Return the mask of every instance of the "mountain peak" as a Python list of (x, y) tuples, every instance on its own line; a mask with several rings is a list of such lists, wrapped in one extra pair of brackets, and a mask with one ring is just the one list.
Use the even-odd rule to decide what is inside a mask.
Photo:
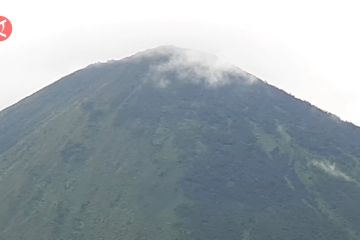
[(87, 66), (91, 68), (118, 66), (125, 62), (129, 64), (147, 63), (150, 67), (148, 70), (149, 75), (154, 75), (159, 78), (163, 75), (174, 73), (178, 75), (179, 79), (183, 79), (187, 80), (192, 79), (196, 79), (203, 83), (214, 85), (228, 83), (230, 79), (242, 80), (242, 82), (252, 83), (260, 81), (259, 79), (236, 66), (233, 65), (219, 58), (215, 55), (201, 51), (194, 50), (170, 45), (162, 45), (157, 47), (138, 52), (130, 56), (120, 60), (113, 60), (103, 63), (97, 63)]
[(350, 240), (359, 239), (360, 213), (360, 129), (337, 120), (314, 107), (272, 86), (259, 81), (255, 84), (237, 84), (251, 81), (251, 75), (210, 55), (171, 46), (162, 46), (133, 55), (125, 59), (84, 69), (68, 76), (0, 113), (0, 239), (15, 240), (61, 239), (86, 240), (111, 239), (151, 240), (178, 239), (187, 240), (284, 239)]
[(180, 57), (182, 61), (187, 61), (191, 63), (196, 62), (204, 62), (206, 63), (210, 61), (219, 61), (218, 57), (212, 54), (207, 53), (200, 51), (184, 48), (179, 47), (171, 45), (163, 45), (156, 47), (138, 52), (128, 58), (133, 59), (157, 59), (161, 58), (167, 60), (175, 60), (173, 59), (179, 60)]
[(137, 53), (129, 58), (129, 60), (139, 61), (142, 60), (149, 60), (155, 66), (151, 69), (158, 74), (162, 74), (168, 72), (175, 72), (179, 73), (180, 77), (184, 79), (195, 78), (200, 78), (205, 82), (212, 84), (226, 83), (229, 76), (236, 76), (251, 82), (257, 81), (258, 79), (252, 75), (233, 65), (227, 62), (222, 60), (215, 55), (204, 52), (168, 45), (164, 45)]
[(191, 51), (191, 50), (184, 48), (179, 47), (172, 45), (162, 45), (142, 51), (134, 55), (150, 55), (154, 54), (165, 55), (170, 55), (177, 54), (182, 52)]

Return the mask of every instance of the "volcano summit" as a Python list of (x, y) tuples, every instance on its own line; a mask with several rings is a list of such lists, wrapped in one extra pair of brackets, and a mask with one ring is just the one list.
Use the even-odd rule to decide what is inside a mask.
[(179, 48), (167, 46), (148, 50), (121, 60), (91, 65), (67, 76), (14, 105), (0, 112), (0, 239), (13, 240), (264, 240), (360, 240), (360, 132), (359, 128), (294, 97), (238, 68), (219, 61), (215, 56)]

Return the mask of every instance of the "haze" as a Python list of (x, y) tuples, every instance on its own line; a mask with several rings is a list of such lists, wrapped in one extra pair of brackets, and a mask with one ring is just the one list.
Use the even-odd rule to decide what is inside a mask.
[(120, 59), (141, 50), (162, 45), (174, 45), (211, 53), (302, 99), (306, 100), (327, 111), (334, 113), (343, 119), (360, 125), (360, 96), (357, 92), (360, 87), (358, 65), (360, 53), (360, 34), (357, 26), (360, 21), (358, 2), (354, 1), (287, 1), (283, 0), (269, 1), (260, 0), (250, 1), (167, 1), (163, 0), (145, 1), (72, 1), (68, 0), (53, 2), (41, 0), (29, 1), (12, 0), (1, 3), (1, 15), (8, 17), (13, 23), (14, 33), (8, 40), (0, 43), (0, 110), (15, 103), (24, 97), (70, 73), (91, 63), (113, 59)]

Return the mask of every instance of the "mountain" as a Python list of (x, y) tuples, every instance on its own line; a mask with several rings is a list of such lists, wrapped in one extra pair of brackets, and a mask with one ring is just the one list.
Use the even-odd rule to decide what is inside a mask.
[(0, 239), (13, 240), (222, 240), (360, 240), (360, 128), (294, 97), (238, 68), (222, 62), (212, 55), (169, 46), (144, 51), (122, 60), (94, 64), (65, 77), (5, 110), (0, 113)]

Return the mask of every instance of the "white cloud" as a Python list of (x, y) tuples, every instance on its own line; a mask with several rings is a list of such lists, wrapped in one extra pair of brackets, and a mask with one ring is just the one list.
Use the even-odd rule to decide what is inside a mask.
[(170, 56), (170, 59), (159, 65), (153, 66), (150, 74), (153, 80), (161, 87), (166, 87), (172, 80), (165, 77), (166, 73), (175, 72), (180, 79), (197, 83), (207, 83), (210, 87), (220, 86), (228, 83), (230, 75), (234, 75), (243, 80), (243, 83), (251, 84), (259, 80), (252, 75), (220, 59), (214, 55), (209, 54), (197, 51), (168, 46), (163, 46), (138, 54), (141, 56), (150, 56), (159, 55)]
[(296, 1), (277, 0), (273, 1), (259, 0), (248, 1), (236, 0), (211, 1), (199, 0), (169, 1), (161, 0), (147, 1), (143, 0), (125, 1), (106, 0), (102, 1), (68, 0), (53, 2), (42, 0), (26, 1), (20, 0), (2, 1), (1, 14), (8, 17), (13, 23), (14, 30), (10, 40), (0, 43), (0, 87), (0, 109), (4, 108), (65, 75), (94, 62), (122, 58), (140, 50), (160, 45), (171, 44), (213, 53), (229, 61), (268, 82), (314, 104), (323, 109), (338, 115), (343, 119), (360, 124), (360, 97), (358, 93), (360, 86), (358, 66), (360, 51), (360, 32), (356, 31), (360, 17), (358, 13), (358, 1), (349, 0), (339, 1), (312, 0)]

